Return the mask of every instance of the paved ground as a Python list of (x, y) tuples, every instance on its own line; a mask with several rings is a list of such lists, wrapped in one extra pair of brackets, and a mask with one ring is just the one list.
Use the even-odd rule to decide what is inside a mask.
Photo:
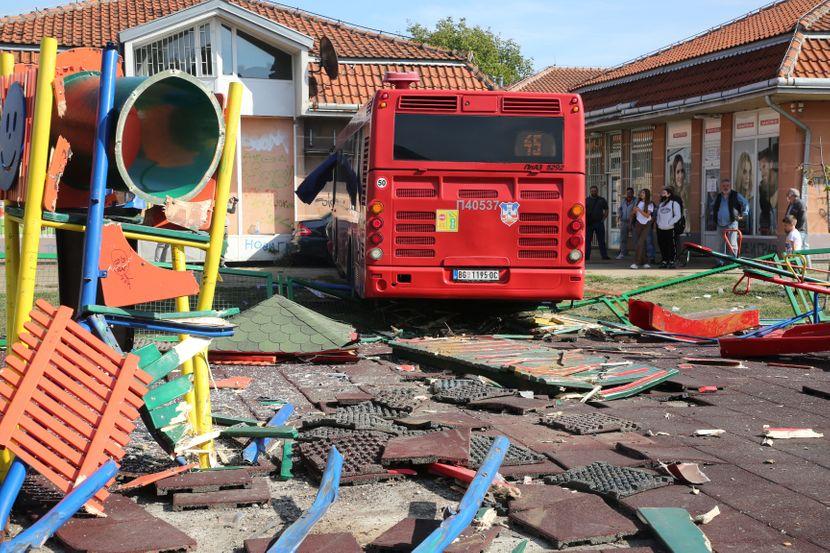
[[(429, 400), (418, 405), (414, 414), (434, 418), (438, 412), (459, 415), (459, 410), (491, 427), (487, 434), (501, 434), (554, 460), (585, 465), (600, 458), (621, 465), (646, 463), (618, 450), (629, 447), (663, 447), (665, 454), (707, 462), (701, 467), (711, 480), (696, 490), (680, 484), (633, 496), (622, 503), (608, 502), (613, 509), (633, 519), (632, 508), (644, 506), (684, 506), (695, 516), (717, 505), (722, 513), (703, 528), (717, 552), (813, 552), (830, 550), (830, 443), (827, 438), (777, 441), (770, 445), (761, 445), (763, 425), (809, 427), (830, 436), (830, 400), (802, 393), (802, 386), (812, 384), (830, 385), (830, 358), (804, 357), (788, 360), (811, 368), (779, 367), (760, 362), (747, 362), (743, 368), (694, 365), (661, 390), (600, 405), (586, 405), (567, 400), (545, 411), (604, 412), (639, 423), (638, 432), (605, 434), (587, 438), (539, 425), (540, 412), (521, 416), (466, 409)], [(333, 403), (336, 391), (401, 386), (413, 388), (419, 395), (430, 396), (423, 379), (449, 375), (422, 365), (417, 377), (397, 369), (399, 365), (382, 346), (362, 346), (365, 359), (349, 365), (214, 366), (214, 377), (241, 375), (254, 377), (254, 382), (246, 391), (213, 391), (213, 411), (265, 419), (274, 411), (260, 402), (262, 396), (293, 402), (300, 417), (316, 413), (321, 405)], [(147, 510), (197, 539), (199, 552), (212, 553), (239, 551), (244, 538), (275, 535), (309, 506), (316, 492), (316, 481), (305, 473), (298, 459), (297, 478), (288, 482), (270, 481), (272, 500), (268, 508), (248, 507), (226, 511), (172, 511), (169, 500), (161, 500), (145, 491), (134, 496)], [(456, 505), (462, 492), (449, 481), (424, 475), (399, 481), (346, 486), (329, 514), (315, 528), (315, 532), (351, 532), (364, 546), (405, 516), (438, 517), (445, 507)], [(641, 360), (644, 353), (656, 367), (676, 367), (686, 355), (713, 355), (711, 351), (680, 345), (648, 343), (633, 346), (629, 354), (609, 354), (611, 360)], [(169, 463), (144, 433), (137, 431), (125, 465), (136, 471)], [(550, 544), (500, 517), (498, 522), (506, 526), (489, 551), (509, 552), (525, 538), (531, 539), (527, 552), (550, 551)], [(641, 528), (634, 538), (616, 543), (613, 547), (658, 546), (647, 530)], [(550, 344), (556, 348), (617, 347), (583, 339), (576, 343)], [(703, 385), (718, 385), (718, 393), (702, 395), (677, 393)], [(695, 429), (723, 428), (722, 437), (693, 437)], [(225, 442), (221, 448), (231, 463), (238, 443)], [(45, 551), (64, 551), (59, 544), (50, 542)], [(593, 513), (578, 513), (589, 522)]]

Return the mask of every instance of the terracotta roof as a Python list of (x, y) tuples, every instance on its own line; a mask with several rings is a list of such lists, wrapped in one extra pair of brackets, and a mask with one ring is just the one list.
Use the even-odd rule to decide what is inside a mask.
[(581, 93), (587, 112), (624, 103), (633, 102), (635, 107), (657, 105), (686, 98), (690, 98), (735, 88), (775, 78), (782, 58), (789, 47), (789, 43), (781, 43), (733, 56), (699, 64), (690, 69), (686, 68), (658, 74), (646, 79), (641, 79)]
[(816, 39), (815, 38), (805, 40), (801, 47), (800, 53), (792, 75), (793, 77), (812, 78), (826, 78), (830, 77), (830, 39)]
[(312, 62), (309, 67), (309, 71), (314, 74), (318, 81), (319, 91), (317, 97), (311, 100), (321, 104), (331, 103), (346, 104), (362, 104), (369, 100), (376, 90), (383, 87), (382, 78), (387, 71), (417, 71), (421, 77), (421, 82), (412, 87), (416, 88), (454, 90), (484, 90), (493, 88), (492, 83), (473, 69), (464, 65), (427, 65), (362, 63), (358, 64), (340, 64), (338, 79), (332, 82), (324, 73), (319, 73), (319, 64)]
[(827, 6), (826, 0), (783, 0), (772, 4), (682, 42), (609, 70), (582, 85), (586, 86), (601, 83), (647, 71), (672, 64), (766, 39), (792, 33), (800, 19), (815, 8)]
[(509, 90), (531, 92), (565, 93), (582, 83), (591, 79), (602, 73), (606, 69), (587, 67), (570, 67), (550, 66), (535, 74), (512, 85)]
[[(61, 46), (77, 46), (100, 47), (110, 41), (117, 42), (119, 32), (199, 4), (204, 0), (85, 0), (25, 14), (0, 18), (0, 43), (34, 45), (38, 44), (44, 35), (55, 37)], [(340, 57), (435, 60), (463, 60), (463, 55), (374, 31), (370, 31), (295, 9), (260, 0), (226, 0), (232, 3), (314, 38), (315, 44), (312, 53), (316, 52), (318, 39), (324, 35), (330, 37)]]

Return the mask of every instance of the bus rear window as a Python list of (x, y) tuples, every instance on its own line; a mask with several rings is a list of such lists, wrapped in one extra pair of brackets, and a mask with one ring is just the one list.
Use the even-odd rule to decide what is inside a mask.
[(562, 163), (563, 123), (562, 118), (544, 117), (395, 114), (394, 159), (448, 162), (525, 163)]

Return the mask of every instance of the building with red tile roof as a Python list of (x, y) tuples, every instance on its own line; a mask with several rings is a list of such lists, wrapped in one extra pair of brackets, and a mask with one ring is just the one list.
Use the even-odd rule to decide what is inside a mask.
[(604, 72), (604, 68), (584, 67), (567, 67), (555, 66), (550, 66), (535, 74), (510, 86), (510, 90), (529, 92), (564, 93), (571, 91), (579, 85), (593, 79)]
[[(387, 71), (417, 71), (421, 77), (415, 88), (488, 90), (495, 86), (468, 58), (467, 54), (429, 46), (406, 38), (344, 22), (263, 0), (83, 0), (24, 14), (0, 17), (0, 50), (13, 52), (18, 63), (36, 63), (39, 42), (46, 36), (57, 38), (60, 49), (79, 47), (101, 47), (110, 42), (120, 45), (125, 75), (148, 76), (166, 69), (181, 69), (198, 77), (217, 93), (226, 93), (229, 82), (240, 81), (245, 89), (234, 194), (241, 200), (236, 212), (229, 217), (229, 254), (229, 260), (268, 259), (283, 254), (296, 220), (322, 215), (331, 208), (323, 203), (310, 207), (294, 202), (295, 185), (329, 153), (334, 143), (334, 136), (383, 83), (382, 78)], [(336, 80), (320, 70), (320, 45), (324, 36), (331, 42), (338, 59)]]
[(549, 68), (515, 86), (526, 90), (544, 86), (581, 94), (586, 112), (588, 185), (598, 185), (612, 207), (607, 224), (610, 242), (619, 243), (621, 230), (614, 210), (627, 187), (648, 188), (657, 194), (663, 186), (674, 186), (683, 200), (689, 239), (713, 246), (722, 246), (722, 229), (714, 209), (721, 180), (728, 178), (747, 201), (750, 214), (740, 223), (745, 253), (751, 255), (782, 249), (782, 218), (789, 208), (787, 191), (794, 187), (809, 206), (806, 230), (811, 247), (830, 245), (830, 224), (818, 145), (830, 143), (830, 0), (779, 0), (738, 18), (631, 61), (581, 78), (568, 68)]

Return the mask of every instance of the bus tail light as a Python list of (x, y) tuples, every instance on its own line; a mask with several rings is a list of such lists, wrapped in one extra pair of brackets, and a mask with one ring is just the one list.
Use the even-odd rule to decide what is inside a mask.
[(382, 218), (378, 217), (377, 217), (370, 219), (369, 224), (372, 229), (378, 230), (383, 227), (383, 222)]
[(570, 223), (568, 228), (569, 232), (574, 233), (580, 232), (584, 227), (584, 225), (582, 221), (578, 219), (577, 219), (575, 220), (574, 220)]
[(583, 240), (582, 236), (578, 235), (574, 236), (572, 236), (568, 239), (567, 243), (568, 247), (575, 249), (575, 248), (579, 248), (583, 244)]
[(569, 216), (575, 219), (581, 217), (584, 213), (585, 209), (582, 204), (577, 203), (573, 205), (569, 211)]
[(574, 249), (568, 254), (567, 259), (570, 263), (578, 263), (582, 258), (582, 253), (579, 249)]
[(369, 205), (369, 210), (372, 215), (378, 215), (383, 212), (384, 208), (383, 204), (378, 201), (376, 201)]
[(383, 240), (383, 238), (381, 234), (377, 233), (374, 233), (369, 236), (369, 241), (374, 245), (379, 245)]
[(379, 248), (375, 247), (377, 248), (372, 248), (369, 252), (369, 256), (371, 259), (376, 261), (381, 259), (383, 255), (383, 251)]

